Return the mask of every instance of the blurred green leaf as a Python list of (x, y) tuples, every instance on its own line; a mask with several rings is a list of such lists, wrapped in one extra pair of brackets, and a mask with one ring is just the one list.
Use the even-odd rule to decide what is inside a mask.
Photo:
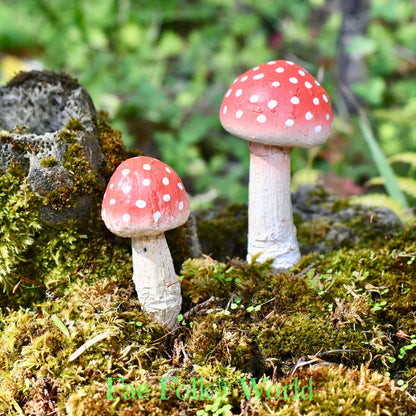
[(377, 42), (369, 37), (359, 35), (361, 36), (355, 36), (348, 45), (347, 52), (351, 55), (356, 57), (360, 57), (372, 54), (376, 51), (377, 47)]
[[(235, 77), (257, 64), (273, 59), (292, 59), (314, 74), (323, 77), (323, 85), (331, 97), (336, 111), (342, 107), (337, 100), (336, 63), (341, 15), (340, 8), (322, 0), (294, 1), (278, 0), (261, 2), (253, 0), (191, 0), (118, 1), (110, 0), (5, 0), (0, 5), (0, 65), (9, 57), (22, 61), (39, 58), (46, 69), (64, 71), (77, 78), (89, 91), (97, 108), (107, 109), (113, 118), (113, 125), (122, 129), (124, 142), (130, 147), (141, 147), (145, 142), (147, 152), (172, 164), (185, 179), (193, 194), (211, 202), (218, 196), (228, 201), (245, 202), (247, 198), (249, 155), (246, 143), (231, 136), (223, 130), (218, 120), (218, 112), (223, 95)], [(414, 23), (414, 4), (407, 0), (372, 0), (370, 20), (366, 34), (353, 39), (348, 50), (366, 66), (368, 80), (354, 86), (354, 91), (367, 105), (366, 111), (377, 126), (378, 148), (388, 156), (416, 151), (416, 85), (413, 71), (416, 60), (416, 27)], [(295, 175), (293, 183), (304, 181), (307, 176), (306, 167), (314, 173), (307, 179), (314, 181), (324, 169), (362, 184), (376, 173), (374, 165), (369, 162), (374, 152), (369, 153), (363, 141), (352, 139), (361, 133), (355, 116), (343, 122), (339, 115), (335, 119), (333, 132), (329, 141), (313, 158), (308, 159), (308, 152), (299, 150), (292, 152), (291, 161)], [(7, 79), (4, 69), (0, 79)], [(406, 177), (406, 171), (400, 170), (399, 174)], [(377, 163), (379, 171), (385, 162)]]
[(380, 77), (372, 78), (364, 82), (355, 83), (353, 87), (353, 92), (357, 95), (363, 99), (368, 103), (375, 106), (381, 105), (383, 101), (383, 95), (386, 89), (386, 83), (384, 79)]

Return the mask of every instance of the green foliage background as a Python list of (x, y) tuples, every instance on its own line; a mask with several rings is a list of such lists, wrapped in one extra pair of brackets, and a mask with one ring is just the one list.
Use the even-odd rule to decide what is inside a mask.
[[(75, 77), (89, 90), (97, 108), (107, 110), (118, 128), (122, 130), (125, 143), (130, 147), (138, 147), (146, 153), (162, 159), (173, 167), (184, 180), (195, 207), (209, 203), (218, 196), (228, 201), (246, 202), (249, 154), (247, 144), (224, 132), (218, 120), (218, 112), (223, 95), (234, 78), (251, 67), (271, 59), (292, 59), (320, 79), (329, 93), (337, 114), (332, 135), (327, 145), (317, 150), (293, 152), (292, 165), (295, 186), (322, 175), (335, 175), (353, 180), (355, 184), (362, 185), (379, 175), (356, 118), (348, 118), (341, 96), (337, 91), (335, 64), (341, 17), (339, 2), (332, 0), (263, 0), (64, 0), (3, 0), (0, 6), (0, 50), (4, 82), (6, 78), (5, 59), (14, 56), (28, 65), (33, 60), (41, 62), (44, 68), (66, 72)], [(349, 54), (365, 59), (368, 80), (353, 87), (354, 94), (361, 98), (379, 144), (388, 157), (394, 156), (396, 173), (406, 179), (412, 179), (411, 184), (398, 181), (412, 204), (415, 200), (416, 126), (416, 15), (414, 3), (406, 0), (372, 0), (370, 22), (367, 35), (354, 38), (350, 45)], [(372, 183), (369, 189), (378, 190)]]

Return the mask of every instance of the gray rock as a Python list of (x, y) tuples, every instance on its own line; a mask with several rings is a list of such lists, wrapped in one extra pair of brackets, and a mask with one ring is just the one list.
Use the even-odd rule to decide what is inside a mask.
[[(96, 111), (88, 92), (69, 76), (50, 72), (32, 71), (20, 74), (0, 89), (0, 159), (0, 169), (5, 172), (13, 161), (19, 163), (25, 176), (34, 191), (44, 195), (56, 189), (73, 186), (73, 174), (63, 166), (64, 158), (70, 144), (60, 136), (69, 121), (76, 119), (83, 125), (71, 133), (71, 141), (81, 144), (84, 155), (89, 162), (91, 169), (98, 171), (104, 159), (98, 140), (94, 119)], [(57, 210), (45, 206), (41, 211), (43, 219), (47, 222), (60, 223), (76, 218), (88, 216), (90, 205), (86, 196), (82, 195), (77, 200), (73, 207)], [(46, 166), (42, 166), (47, 158), (54, 161)]]

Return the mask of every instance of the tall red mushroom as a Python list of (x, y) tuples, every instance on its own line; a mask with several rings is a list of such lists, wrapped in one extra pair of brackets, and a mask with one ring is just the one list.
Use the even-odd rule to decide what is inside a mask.
[(144, 308), (149, 313), (159, 322), (165, 324), (170, 328), (174, 326), (181, 307), (180, 285), (176, 276), (171, 255), (164, 235), (165, 231), (178, 227), (187, 221), (190, 211), (189, 202), (182, 181), (172, 168), (160, 161), (150, 157), (141, 156), (128, 159), (121, 163), (111, 177), (104, 195), (102, 206), (102, 218), (108, 229), (115, 234), (122, 237), (130, 237), (132, 241), (133, 263), (133, 279), (138, 297)]
[(247, 260), (251, 261), (253, 255), (259, 255), (258, 260), (262, 262), (269, 258), (274, 259), (273, 268), (278, 271), (288, 269), (300, 260), (300, 256), (293, 219), (290, 189), (290, 153), (293, 148), (307, 148), (319, 145), (326, 141), (332, 127), (332, 112), (328, 94), (313, 76), (292, 61), (276, 60), (254, 67), (237, 78), (225, 94), (220, 111), (220, 121), (226, 130), (236, 136), (249, 141), (250, 153), (249, 212), (248, 252)]

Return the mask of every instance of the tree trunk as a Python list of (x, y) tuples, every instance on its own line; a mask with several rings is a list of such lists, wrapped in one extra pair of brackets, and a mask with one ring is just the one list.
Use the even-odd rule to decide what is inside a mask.
[[(341, 0), (342, 22), (338, 41), (337, 72), (338, 82), (349, 89), (354, 83), (366, 80), (366, 67), (362, 56), (351, 56), (348, 52), (348, 47), (354, 37), (358, 35), (365, 35), (369, 22), (370, 0)], [(343, 97), (349, 112), (355, 112), (355, 108), (350, 98), (341, 90), (340, 92)]]

